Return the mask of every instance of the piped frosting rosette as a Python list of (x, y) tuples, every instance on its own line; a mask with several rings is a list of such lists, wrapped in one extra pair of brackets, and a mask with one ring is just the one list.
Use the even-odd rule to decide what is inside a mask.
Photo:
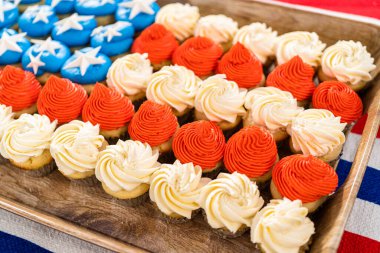
[(4, 132), (4, 130), (8, 124), (14, 120), (14, 114), (12, 111), (12, 107), (1, 104), (0, 105), (0, 123), (1, 121), (0, 128), (0, 142)]

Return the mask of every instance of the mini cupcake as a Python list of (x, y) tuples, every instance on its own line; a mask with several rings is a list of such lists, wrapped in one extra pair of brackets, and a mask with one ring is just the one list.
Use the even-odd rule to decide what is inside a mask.
[(312, 104), (313, 108), (320, 109), (325, 109), (331, 111), (336, 117), (340, 117), (342, 123), (350, 124), (359, 119), (363, 112), (363, 104), (361, 98), (348, 86), (344, 83), (337, 81), (326, 81), (318, 85), (316, 89), (313, 94), (312, 100)]
[(91, 35), (91, 39), (90, 43), (91, 47), (101, 47), (100, 52), (110, 57), (113, 61), (120, 57), (125, 55), (131, 47), (133, 41), (134, 29), (130, 22), (119, 21), (111, 25), (103, 26), (98, 27), (94, 29)]
[(66, 123), (79, 118), (81, 114), (83, 106), (87, 100), (87, 94), (82, 86), (74, 83), (67, 79), (57, 77), (52, 75), (48, 80), (42, 89), (38, 98), (37, 103), (38, 113), (42, 115), (46, 115), (52, 121), (57, 120), (59, 125)]
[(172, 60), (173, 64), (184, 66), (191, 70), (198, 76), (203, 79), (213, 74), (216, 68), (219, 58), (223, 55), (223, 50), (220, 45), (215, 43), (210, 39), (203, 37), (194, 37), (187, 40), (180, 46), (176, 50), (173, 55)]
[(245, 88), (250, 89), (262, 86), (264, 86), (265, 82), (265, 76), (263, 72), (263, 68), (261, 62), (246, 48), (241, 44), (237, 43), (224, 55), (218, 64), (217, 73), (226, 75), (227, 79), (236, 82), (240, 88)]
[(261, 23), (257, 22), (246, 26), (241, 27), (236, 33), (233, 40), (233, 44), (241, 43), (255, 55), (261, 62), (265, 67), (269, 67), (273, 61), (275, 57), (275, 44), (277, 37), (277, 31), (273, 31), (271, 27), (267, 27), (266, 23)]
[[(12, 111), (12, 107), (1, 104), (0, 105), (0, 123), (1, 121), (0, 128), (0, 143), (4, 133), (4, 131), (8, 124), (14, 120), (14, 114)], [(2, 156), (0, 151), (0, 165), (6, 163), (7, 159)]]
[(97, 21), (99, 25), (105, 25), (109, 24), (114, 23), (114, 14), (116, 10), (117, 6), (115, 0), (76, 0), (75, 3), (75, 11), (80, 15), (91, 15), (95, 16)]
[(364, 47), (361, 42), (356, 42), (352, 41), (339, 41), (325, 50), (322, 56), (322, 66), (319, 70), (318, 75), (320, 81), (335, 80), (346, 83), (349, 86), (355, 91), (359, 91), (365, 87), (367, 82), (371, 81), (373, 77), (370, 72), (374, 70), (376, 67), (374, 60), (368, 52), (365, 45)]
[(226, 80), (224, 75), (217, 75), (210, 77), (203, 82), (200, 87), (195, 98), (195, 120), (208, 120), (216, 122), (223, 131), (226, 131), (235, 129), (241, 121), (246, 112), (244, 108), (244, 100), (247, 93), (246, 89), (239, 88), (235, 82)]
[(307, 64), (302, 61), (301, 57), (295, 56), (290, 60), (282, 65), (278, 66), (269, 74), (267, 78), (266, 85), (276, 87), (282, 90), (291, 92), (293, 96), (297, 99), (299, 106), (306, 106), (309, 102), (315, 88), (315, 85), (313, 81), (314, 70), (311, 66)]
[(0, 103), (8, 106), (12, 106), (13, 111), (15, 114), (15, 118), (17, 118), (22, 114), (27, 113), (32, 114), (37, 112), (37, 108), (36, 103), (41, 89), (41, 85), (32, 73), (23, 70), (9, 65), (4, 68), (0, 76)]
[(94, 88), (96, 82), (105, 82), (108, 70), (110, 67), (112, 62), (107, 56), (99, 52), (101, 47), (94, 48), (89, 47), (76, 51), (74, 55), (69, 58), (64, 64), (61, 70), (62, 77), (69, 79), (74, 82), (82, 85), (89, 94)]
[(284, 34), (278, 37), (275, 47), (276, 49), (276, 60), (278, 65), (284, 64), (289, 61), (294, 57), (298, 55), (302, 60), (305, 63), (311, 66), (316, 69), (320, 64), (322, 53), (326, 45), (319, 40), (319, 36), (314, 32), (297, 31)]
[(235, 35), (238, 30), (238, 23), (231, 18), (221, 14), (217, 15), (210, 15), (200, 18), (196, 24), (194, 32), (194, 36), (199, 36), (206, 37), (212, 40), (216, 43), (221, 45), (224, 51), (226, 51), (232, 46), (232, 42)]
[(167, 104), (172, 108), (173, 112), (178, 118), (180, 125), (188, 121), (192, 114), (191, 110), (193, 109), (195, 97), (202, 81), (190, 70), (182, 66), (175, 66), (165, 66), (159, 71), (153, 74), (149, 81), (146, 93), (147, 99), (160, 104)]
[(18, 7), (20, 12), (23, 13), (27, 8), (37, 5), (41, 4), (43, 2), (40, 0), (18, 0), (16, 1), (20, 3), (19, 4)]
[(156, 16), (156, 23), (163, 25), (167, 29), (175, 36), (177, 40), (181, 42), (188, 38), (192, 36), (195, 28), (195, 26), (200, 17), (199, 8), (196, 6), (192, 6), (189, 4), (176, 3), (172, 3), (164, 6), (159, 10)]
[(145, 29), (136, 39), (133, 44), (131, 52), (136, 53), (148, 53), (148, 58), (152, 64), (154, 70), (158, 70), (165, 66), (171, 65), (171, 61), (174, 51), (178, 48), (179, 44), (172, 33), (166, 29), (163, 25), (157, 24), (153, 24)]
[(50, 36), (47, 40), (31, 40), (34, 45), (27, 50), (22, 57), (22, 65), (25, 70), (29, 71), (34, 73), (39, 81), (44, 85), (48, 79), (52, 74), (58, 75), (62, 67), (65, 62), (71, 55), (70, 49), (65, 45), (58, 41), (51, 40)]
[(242, 129), (236, 133), (228, 140), (224, 154), (224, 164), (226, 168), (230, 173), (237, 172), (244, 174), (257, 183), (262, 183), (268, 181), (271, 177), (273, 167), (279, 159), (277, 151), (276, 143), (269, 131), (255, 126), (250, 126)]
[(0, 29), (0, 66), (10, 65), (21, 66), (20, 62), (23, 54), (31, 45), (29, 41), (25, 37), (26, 33), (21, 33), (19, 34), (15, 31), (11, 29)]
[(218, 174), (222, 166), (223, 155), (224, 153), (226, 141), (222, 131), (214, 122), (207, 121), (201, 120), (203, 121), (197, 121), (183, 125), (177, 132), (174, 137), (172, 146), (175, 157), (182, 163), (189, 163), (191, 162), (195, 165), (200, 165), (205, 176), (213, 178)]
[(73, 13), (75, 4), (75, 0), (45, 0), (45, 4), (51, 6), (55, 12), (57, 14), (58, 14), (59, 19), (62, 19), (66, 17), (71, 13)]
[(34, 176), (44, 176), (51, 172), (54, 168), (54, 162), (49, 150), (54, 130), (55, 130), (57, 123), (56, 121), (50, 122), (49, 118), (45, 116), (36, 114), (33, 115), (29, 114), (22, 114), (18, 119), (13, 121), (8, 124), (3, 131), (3, 135), (1, 139), (0, 148), (0, 153), (4, 158), (9, 159), (10, 163)]
[(301, 200), (304, 208), (305, 206), (310, 213), (315, 211), (336, 189), (338, 185), (338, 177), (334, 169), (329, 165), (321, 160), (309, 155), (291, 155), (280, 160), (273, 169), (272, 180), (270, 188), (273, 198), (280, 199), (285, 197), (291, 200)]
[(107, 76), (106, 82), (109, 87), (114, 88), (121, 93), (129, 97), (135, 106), (136, 111), (145, 99), (145, 93), (147, 86), (149, 80), (153, 72), (153, 69), (151, 65), (149, 60), (147, 54), (140, 54), (136, 53), (134, 54), (130, 54), (116, 60), (111, 66), (108, 71)]
[(160, 212), (165, 220), (176, 223), (186, 222), (194, 217), (198, 213), (200, 206), (198, 202), (199, 195), (202, 188), (211, 181), (211, 179), (202, 177), (202, 170), (200, 166), (195, 166), (191, 163), (182, 164), (181, 162), (177, 160), (172, 164), (162, 164), (159, 170), (158, 170), (151, 176), (149, 195), (151, 200)]
[(100, 151), (106, 148), (107, 144), (103, 136), (99, 134), (99, 125), (94, 126), (89, 122), (84, 123), (84, 122), (78, 120), (74, 120), (57, 128), (57, 129), (54, 133), (50, 147), (50, 152), (56, 163), (59, 171), (67, 178), (71, 180), (75, 183), (86, 185), (94, 185), (96, 181), (95, 175), (95, 168)]
[(326, 162), (331, 162), (337, 159), (341, 152), (345, 139), (344, 130), (347, 123), (341, 123), (340, 117), (335, 117), (333, 113), (324, 109), (308, 109), (298, 114), (293, 120), (290, 126), (288, 126), (288, 131), (291, 136), (290, 143), (290, 147), (293, 153), (301, 153), (307, 155), (312, 155)]
[(241, 235), (248, 230), (251, 225), (252, 220), (265, 203), (261, 196), (258, 188), (255, 182), (253, 182), (245, 175), (235, 172), (232, 174), (222, 173), (215, 179), (202, 188), (200, 195), (199, 202), (200, 206), (203, 208), (205, 217), (208, 223), (213, 229), (214, 233), (215, 232), (224, 238), (233, 238)]
[(13, 2), (5, 1), (3, 0), (1, 4), (0, 11), (0, 29), (6, 28), (10, 28), (17, 29), (18, 25), (17, 23), (18, 21), (19, 15), (18, 6), (17, 2)]
[(280, 142), (288, 137), (287, 128), (298, 114), (303, 111), (303, 108), (297, 106), (297, 102), (290, 92), (283, 91), (274, 87), (261, 87), (248, 92), (245, 99), (245, 108), (248, 110), (243, 122), (244, 127), (253, 125), (267, 129), (272, 135), (276, 142)]
[(97, 83), (91, 95), (83, 107), (82, 118), (84, 122), (89, 121), (94, 125), (99, 124), (100, 128), (100, 134), (104, 136), (109, 144), (115, 144), (120, 139), (124, 139), (127, 137), (128, 129), (128, 125), (134, 114), (134, 107), (129, 98), (124, 96), (115, 90), (107, 87), (101, 84)]
[(282, 199), (272, 200), (262, 210), (258, 212), (252, 222), (251, 229), (251, 241), (257, 244), (259, 249), (263, 252), (269, 253), (286, 252), (305, 252), (309, 250), (309, 245), (311, 242), (311, 237), (315, 232), (314, 224), (307, 216), (308, 212), (307, 208), (302, 207), (302, 202), (299, 200), (292, 201), (286, 198)]
[(54, 23), (58, 21), (58, 17), (56, 15), (54, 11), (50, 6), (46, 5), (36, 5), (26, 9), (26, 10), (20, 17), (18, 22), (19, 24), (19, 30), (26, 33), (30, 37), (37, 37), (42, 38), (50, 34), (51, 30), (53, 29)]
[(154, 22), (156, 15), (160, 8), (156, 1), (157, 0), (121, 0), (116, 11), (115, 18), (118, 21), (126, 21), (131, 22), (134, 27), (136, 31), (141, 31), (152, 24)]

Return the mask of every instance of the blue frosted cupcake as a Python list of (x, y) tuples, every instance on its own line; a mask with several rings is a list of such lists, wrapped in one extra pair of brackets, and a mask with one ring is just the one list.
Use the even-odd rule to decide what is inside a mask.
[(140, 31), (144, 29), (150, 25), (155, 21), (155, 17), (160, 8), (156, 1), (157, 0), (124, 0), (119, 2), (115, 17), (117, 21), (126, 21), (131, 22), (134, 27), (136, 31)]
[(19, 24), (19, 30), (26, 33), (30, 37), (38, 37), (42, 38), (47, 36), (51, 31), (53, 29), (54, 23), (58, 21), (58, 17), (56, 15), (54, 11), (50, 6), (45, 5), (37, 6), (38, 5), (27, 8), (26, 10), (20, 17), (18, 22)]
[(45, 0), (45, 4), (51, 6), (57, 14), (58, 14), (59, 18), (63, 18), (67, 16), (67, 14), (73, 13), (74, 11), (75, 1), (73, 0)]
[(83, 85), (83, 86), (88, 93), (91, 93), (96, 83), (105, 81), (108, 70), (111, 65), (111, 61), (109, 57), (104, 54), (100, 53), (100, 47), (94, 48), (89, 47), (76, 51), (74, 55), (69, 58), (64, 64), (61, 70), (61, 74), (63, 78), (69, 79), (73, 82)]
[(14, 2), (2, 1), (2, 5), (0, 5), (0, 29), (5, 28), (10, 28), (17, 29), (17, 23), (19, 15), (17, 4), (13, 3)]
[(81, 15), (94, 15), (99, 25), (105, 25), (110, 24), (114, 22), (114, 16), (117, 6), (115, 0), (77, 0), (75, 4), (75, 11)]
[(43, 1), (39, 0), (21, 0), (19, 4), (19, 10), (22, 14), (28, 7), (34, 6), (32, 5), (37, 5), (42, 4)]
[(21, 58), (23, 54), (31, 45), (29, 41), (25, 37), (26, 33), (22, 33), (18, 34), (15, 30), (9, 29), (2, 29), (0, 32), (0, 66), (5, 65), (9, 65), (20, 66)]
[(98, 28), (94, 29), (91, 35), (92, 36), (90, 44), (91, 44), (91, 47), (96, 47), (101, 46), (100, 52), (110, 57), (113, 61), (120, 56), (124, 55), (130, 48), (133, 41), (134, 29), (131, 23), (124, 21), (119, 21), (111, 25), (96, 27)]
[(57, 75), (60, 71), (63, 65), (70, 56), (71, 55), (70, 50), (67, 46), (60, 42), (51, 40), (50, 36), (47, 40), (32, 40), (33, 45), (26, 51), (22, 57), (22, 67), (26, 70), (31, 72), (35, 74), (40, 83), (44, 84), (50, 76), (52, 74)]

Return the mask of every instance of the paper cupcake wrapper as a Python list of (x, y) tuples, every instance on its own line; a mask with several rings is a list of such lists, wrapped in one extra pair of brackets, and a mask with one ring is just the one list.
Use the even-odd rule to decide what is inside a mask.
[(54, 160), (51, 160), (53, 161), (37, 169), (31, 170), (27, 170), (20, 168), (19, 169), (23, 171), (23, 173), (27, 174), (28, 176), (37, 177), (42, 177), (46, 176), (51, 173), (51, 172), (57, 168)]
[(95, 175), (91, 176), (86, 178), (80, 179), (67, 178), (70, 179), (73, 184), (83, 186), (92, 186), (96, 185), (99, 181), (96, 179)]
[(159, 210), (158, 206), (153, 202), (153, 205), (155, 209), (159, 216), (159, 218), (163, 220), (168, 223), (177, 224), (185, 223), (189, 221), (195, 217), (195, 216), (199, 214), (201, 209), (199, 209), (192, 211), (191, 219), (185, 218), (187, 217), (182, 217), (178, 218), (169, 216), (164, 213), (163, 212)]

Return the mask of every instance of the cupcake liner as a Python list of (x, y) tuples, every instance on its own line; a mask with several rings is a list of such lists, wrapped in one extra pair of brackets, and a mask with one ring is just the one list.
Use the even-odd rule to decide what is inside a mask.
[(113, 197), (114, 201), (115, 201), (120, 204), (124, 206), (131, 207), (135, 207), (143, 204), (149, 197), (149, 191), (146, 192), (138, 197), (129, 199), (120, 199)]
[(161, 163), (175, 163), (173, 162), (177, 159), (176, 158), (173, 151), (171, 150), (168, 152), (160, 154), (158, 161)]
[(169, 216), (164, 213), (163, 212), (159, 210), (158, 206), (153, 202), (153, 205), (159, 216), (159, 218), (163, 220), (168, 223), (177, 224), (185, 223), (189, 221), (195, 217), (195, 216), (199, 214), (201, 209), (199, 209), (192, 211), (191, 219), (185, 218), (187, 217), (182, 217), (178, 218)]
[(213, 179), (214, 179), (218, 176), (222, 169), (220, 165), (219, 167), (209, 172), (204, 172), (202, 173), (202, 177), (207, 177)]
[(42, 177), (46, 176), (52, 172), (53, 170), (57, 168), (56, 164), (54, 160), (51, 160), (53, 161), (37, 169), (31, 170), (27, 170), (19, 168), (21, 170), (26, 174), (33, 177)]
[(94, 174), (93, 176), (92, 176), (85, 178), (81, 179), (77, 179), (69, 178), (71, 182), (75, 185), (86, 186), (95, 186), (98, 182), (98, 181), (95, 176)]

